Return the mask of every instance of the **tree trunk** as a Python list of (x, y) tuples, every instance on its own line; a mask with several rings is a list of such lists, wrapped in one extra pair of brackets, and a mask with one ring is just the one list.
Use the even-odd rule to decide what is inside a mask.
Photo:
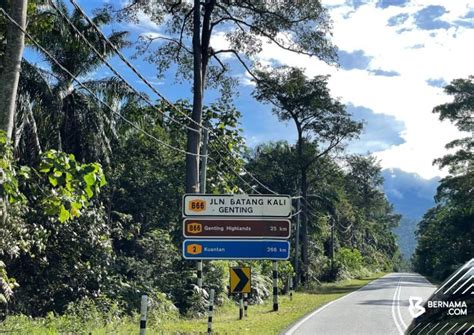
[[(192, 119), (196, 122), (191, 125), (192, 129), (200, 130), (206, 77), (209, 58), (209, 47), (211, 35), (211, 16), (217, 0), (206, 0), (204, 6), (204, 14), (201, 34), (200, 5), (200, 1), (195, 0), (193, 14), (193, 70), (194, 74), (193, 89), (193, 104)], [(187, 151), (196, 155), (187, 154), (186, 159), (186, 193), (198, 193), (200, 188), (199, 185), (199, 157), (201, 137), (201, 133), (196, 131), (188, 130), (187, 145)]]
[(201, 123), (203, 98), (202, 71), (202, 58), (200, 22), (200, 0), (194, 0), (193, 21), (193, 102), (192, 119), (195, 121), (189, 125), (194, 131), (189, 129), (187, 133), (187, 151), (192, 154), (186, 154), (186, 176), (185, 189), (187, 193), (199, 193), (199, 168), (200, 137), (199, 127)]
[[(5, 50), (3, 71), (0, 75), (0, 83), (3, 83), (0, 87), (0, 129), (6, 131), (8, 140), (11, 140), (14, 126), (15, 107), (16, 97), (18, 85), (25, 38), (23, 32), (19, 29), (13, 23), (9, 23), (7, 29), (7, 42)], [(10, 2), (10, 10), (9, 15), (24, 29), (26, 29), (27, 5), (27, 0), (15, 0)]]
[[(307, 281), (307, 277), (309, 264), (308, 251), (308, 238), (307, 215), (307, 195), (308, 189), (307, 172), (307, 168), (303, 161), (303, 149), (304, 141), (301, 127), (297, 122), (296, 125), (298, 132), (297, 151), (299, 164), (300, 164), (301, 191), (301, 195), (303, 199), (302, 204), (301, 211), (301, 226), (300, 233), (301, 249), (301, 253), (302, 263), (300, 268), (301, 274), (296, 276), (301, 278), (301, 283), (304, 285)], [(298, 250), (295, 252), (299, 252)]]

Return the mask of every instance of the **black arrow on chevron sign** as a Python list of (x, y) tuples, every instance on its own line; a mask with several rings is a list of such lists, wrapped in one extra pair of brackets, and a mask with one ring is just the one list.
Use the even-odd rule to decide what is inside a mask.
[(233, 270), (237, 276), (238, 276), (240, 281), (238, 283), (235, 287), (233, 291), (235, 292), (239, 292), (243, 291), (243, 290), (249, 281), (249, 279), (245, 273), (239, 268), (234, 268)]

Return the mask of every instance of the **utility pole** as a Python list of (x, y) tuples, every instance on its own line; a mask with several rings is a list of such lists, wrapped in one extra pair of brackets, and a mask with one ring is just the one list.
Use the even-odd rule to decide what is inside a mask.
[[(6, 37), (7, 42), (5, 47), (4, 66), (0, 76), (0, 83), (2, 83), (0, 90), (0, 129), (7, 133), (7, 140), (11, 141), (14, 125), (16, 102), (16, 98), (21, 66), (21, 61), (24, 49), (25, 37), (24, 33), (12, 23), (8, 23)], [(9, 1), (9, 8), (8, 15), (22, 27), (22, 29), (26, 29), (27, 8), (28, 6), (27, 0), (17, 0), (13, 1)]]
[(331, 273), (333, 276), (334, 272), (334, 236), (335, 226), (336, 222), (334, 217), (332, 215), (331, 217), (332, 224), (331, 229), (331, 250), (330, 254), (331, 266)]
[(295, 244), (295, 258), (294, 262), (295, 268), (295, 276), (294, 285), (295, 289), (298, 286), (299, 282), (299, 250), (300, 228), (300, 220), (301, 212), (300, 214), (301, 206), (301, 195), (299, 195), (297, 199), (297, 219), (296, 223)]
[[(202, 154), (201, 160), (200, 183), (200, 193), (206, 193), (206, 189), (207, 167), (207, 163), (208, 141), (208, 130), (203, 127), (203, 131)], [(197, 264), (197, 284), (199, 288), (202, 288), (203, 281), (202, 279), (202, 275), (203, 261), (198, 259)]]

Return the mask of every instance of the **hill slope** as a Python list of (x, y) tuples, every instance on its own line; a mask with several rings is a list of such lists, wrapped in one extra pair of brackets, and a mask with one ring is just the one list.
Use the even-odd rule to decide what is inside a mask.
[(402, 253), (406, 259), (410, 258), (416, 246), (415, 232), (417, 223), (428, 209), (434, 206), (434, 197), (440, 178), (425, 179), (414, 173), (409, 173), (399, 169), (385, 169), (382, 173), (384, 177), (384, 189), (389, 201), (394, 205), (395, 211), (403, 216), (399, 226), (393, 231), (397, 234), (400, 248)]

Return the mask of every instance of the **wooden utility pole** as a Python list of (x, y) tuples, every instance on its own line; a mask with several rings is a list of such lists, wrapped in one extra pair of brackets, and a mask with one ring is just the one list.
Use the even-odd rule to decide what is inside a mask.
[(295, 288), (299, 283), (299, 278), (300, 274), (299, 269), (300, 245), (300, 224), (301, 212), (300, 214), (301, 208), (301, 196), (299, 193), (297, 201), (297, 209), (296, 213), (297, 222), (296, 220), (295, 245), (295, 257), (294, 264), (295, 274), (295, 278), (294, 282), (295, 284)]
[[(16, 102), (16, 98), (21, 67), (21, 63), (25, 40), (24, 33), (17, 27), (13, 23), (9, 22), (7, 26), (6, 42), (3, 68), (0, 74), (0, 129), (7, 133), (7, 139), (11, 141), (14, 125)], [(28, 0), (15, 0), (10, 2), (8, 15), (24, 29), (26, 29), (27, 8)]]
[(335, 227), (336, 221), (334, 217), (331, 217), (332, 224), (331, 227), (331, 249), (330, 253), (331, 269), (331, 274), (334, 275), (334, 257), (335, 245), (334, 247), (335, 239)]
[[(202, 149), (201, 165), (200, 178), (200, 193), (206, 193), (207, 166), (208, 139), (208, 129), (203, 129), (204, 134), (203, 138)], [(202, 274), (203, 266), (203, 261), (198, 259), (197, 264), (197, 284), (200, 289), (203, 285), (203, 272)]]

